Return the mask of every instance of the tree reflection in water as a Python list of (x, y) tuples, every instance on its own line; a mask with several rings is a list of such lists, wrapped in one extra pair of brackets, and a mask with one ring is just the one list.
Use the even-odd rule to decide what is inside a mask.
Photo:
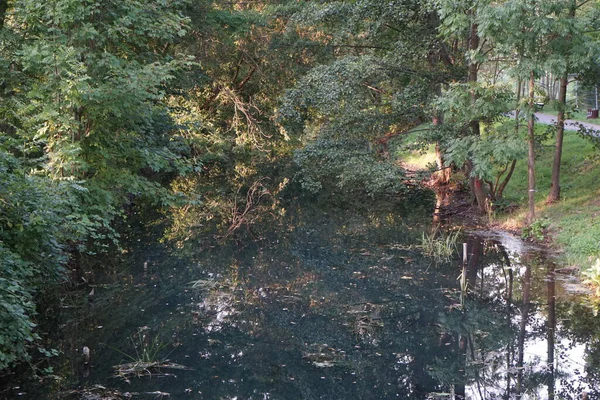
[[(163, 247), (151, 238), (135, 241), (131, 258), (122, 275), (97, 278), (111, 284), (97, 291), (93, 307), (61, 309), (55, 314), (56, 336), (50, 345), (64, 352), (54, 368), (63, 378), (63, 387), (89, 387), (99, 383), (124, 392), (169, 392), (172, 398), (225, 399), (449, 399), (580, 398), (583, 391), (589, 391), (592, 399), (600, 385), (600, 333), (593, 306), (565, 291), (564, 279), (540, 252), (513, 241), (515, 249), (504, 236), (465, 235), (469, 256), (464, 271), (466, 290), (460, 290), (460, 257), (439, 266), (422, 256), (417, 246), (423, 231), (430, 229), (429, 207), (417, 212), (413, 208), (372, 211), (305, 208), (289, 209), (281, 223), (254, 227), (254, 238), (238, 236), (215, 246), (200, 246), (192, 239), (186, 247)], [(112, 367), (121, 361), (121, 354), (105, 345), (130, 353), (126, 339), (145, 325), (153, 337), (160, 337), (170, 349), (169, 360), (192, 369), (178, 373), (176, 379), (133, 379), (129, 385), (111, 379)], [(82, 343), (92, 349), (94, 359), (88, 375), (82, 376), (75, 361)], [(27, 390), (32, 399), (58, 397), (55, 386)], [(142, 268), (149, 256), (153, 261)], [(576, 361), (585, 353), (585, 362)]]
[(582, 333), (580, 338), (575, 338), (570, 327), (571, 313), (557, 313), (557, 304), (568, 304), (579, 299), (562, 289), (557, 291), (557, 281), (554, 264), (540, 256), (540, 252), (532, 248), (520, 254), (508, 252), (497, 240), (472, 236), (468, 241), (470, 249), (468, 271), (469, 292), (462, 315), (454, 310), (445, 314), (441, 320), (446, 331), (464, 339), (458, 343), (457, 357), (465, 357), (464, 363), (456, 362), (460, 366), (465, 365), (464, 381), (456, 374), (454, 384), (454, 398), (487, 399), (580, 399), (585, 393), (589, 396), (595, 386), (590, 382), (589, 363), (587, 374), (579, 363), (571, 361), (590, 345), (584, 337), (592, 330), (598, 330), (597, 323), (591, 323), (586, 333)]

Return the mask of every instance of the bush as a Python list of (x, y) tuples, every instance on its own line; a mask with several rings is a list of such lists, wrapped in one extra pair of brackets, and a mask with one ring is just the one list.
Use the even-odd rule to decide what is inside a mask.
[(68, 257), (68, 241), (78, 239), (86, 230), (78, 216), (73, 214), (72, 182), (55, 182), (49, 179), (29, 174), (11, 154), (0, 150), (0, 369), (4, 369), (20, 359), (26, 359), (28, 347), (36, 338), (34, 331), (35, 325), (32, 319), (35, 314), (34, 294), (39, 290), (52, 284), (60, 277)]

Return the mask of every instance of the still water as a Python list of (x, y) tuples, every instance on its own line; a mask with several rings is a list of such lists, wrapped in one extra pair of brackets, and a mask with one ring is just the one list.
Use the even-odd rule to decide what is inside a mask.
[(62, 297), (46, 311), (42, 329), (48, 346), (61, 352), (49, 361), (53, 371), (39, 383), (31, 377), (15, 380), (11, 390), (2, 394), (5, 398), (154, 399), (463, 399), (563, 399), (600, 398), (600, 324), (596, 316), (598, 304), (582, 291), (575, 278), (539, 250), (511, 236), (464, 230), (460, 241), (467, 243), (467, 265), (462, 263), (462, 244), (452, 261), (438, 264), (423, 255), (419, 247), (423, 232), (431, 232), (431, 208), (375, 207), (378, 211), (306, 206), (291, 207), (279, 221), (216, 243), (197, 236), (178, 246), (154, 233), (133, 230), (124, 263), (106, 268), (106, 274), (87, 277), (90, 285)]

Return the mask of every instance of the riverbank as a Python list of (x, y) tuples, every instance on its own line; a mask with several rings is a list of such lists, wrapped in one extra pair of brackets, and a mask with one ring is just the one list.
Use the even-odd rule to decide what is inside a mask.
[[(600, 256), (600, 168), (600, 154), (589, 141), (581, 137), (574, 131), (565, 131), (561, 173), (561, 199), (557, 202), (550, 204), (546, 202), (550, 187), (554, 150), (554, 140), (551, 134), (539, 146), (536, 161), (536, 221), (532, 227), (526, 227), (528, 185), (527, 178), (527, 160), (524, 158), (518, 161), (511, 180), (504, 193), (504, 198), (496, 206), (496, 210), (481, 221), (494, 228), (509, 231), (513, 233), (528, 235), (534, 240), (543, 242), (559, 256), (565, 264), (585, 271), (591, 267)], [(425, 168), (435, 160), (432, 147), (424, 154), (404, 154), (405, 163), (412, 169)], [(541, 137), (546, 129), (545, 119), (535, 128)], [(477, 210), (473, 206), (471, 214), (476, 214)]]
[[(549, 139), (541, 145), (536, 162), (536, 221), (531, 232), (549, 242), (554, 249), (558, 251), (568, 264), (586, 270), (600, 255), (600, 192), (598, 184), (600, 180), (600, 155), (590, 142), (582, 138), (573, 131), (566, 131), (564, 141), (561, 174), (561, 200), (551, 204), (545, 202), (550, 188), (551, 174), (554, 152), (553, 140)], [(505, 192), (505, 201), (518, 206), (508, 214), (498, 213), (492, 217), (492, 222), (504, 228), (525, 228), (527, 191), (527, 163), (525, 159), (518, 162), (512, 179)]]

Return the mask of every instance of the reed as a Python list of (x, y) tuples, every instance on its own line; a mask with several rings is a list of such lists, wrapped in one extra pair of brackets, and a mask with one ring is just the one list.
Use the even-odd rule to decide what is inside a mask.
[(457, 253), (457, 249), (456, 245), (460, 234), (460, 230), (447, 233), (441, 232), (439, 228), (436, 227), (431, 233), (422, 232), (421, 248), (425, 256), (433, 258), (436, 264), (438, 264), (451, 261), (455, 253)]

